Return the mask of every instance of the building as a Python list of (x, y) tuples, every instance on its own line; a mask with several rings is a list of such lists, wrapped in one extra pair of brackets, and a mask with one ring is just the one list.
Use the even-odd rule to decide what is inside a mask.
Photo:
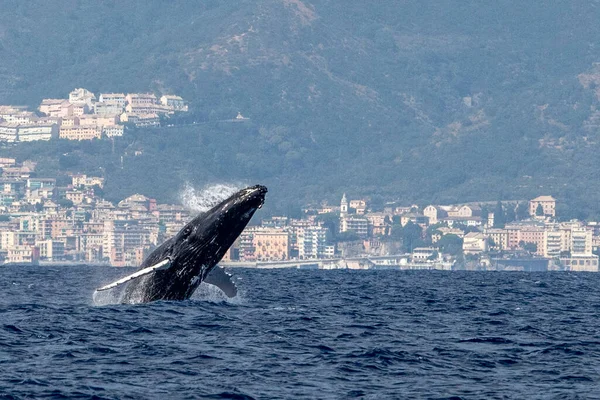
[(360, 199), (358, 200), (351, 200), (349, 204), (350, 209), (353, 209), (357, 215), (363, 215), (365, 214), (367, 205), (365, 200)]
[(535, 217), (537, 213), (538, 206), (541, 206), (543, 211), (544, 216), (548, 216), (555, 217), (556, 215), (556, 200), (551, 196), (541, 196), (529, 201), (529, 212), (530, 216)]
[(99, 95), (99, 103), (110, 104), (114, 104), (120, 106), (123, 110), (125, 107), (127, 102), (125, 94), (121, 93), (104, 93)]
[(388, 214), (381, 212), (372, 212), (365, 215), (365, 216), (369, 222), (369, 231), (371, 235), (378, 235), (380, 236), (389, 234), (389, 230), (391, 223), (391, 218)]
[(488, 239), (483, 233), (479, 232), (469, 232), (464, 236), (463, 241), (463, 250), (464, 254), (477, 254), (488, 251)]
[(533, 253), (539, 256), (543, 256), (545, 252), (546, 244), (546, 231), (544, 227), (530, 226), (523, 226), (518, 232), (518, 239), (517, 246), (520, 247), (526, 244), (533, 244), (536, 246), (536, 250)]
[(59, 136), (61, 139), (74, 140), (87, 140), (100, 139), (102, 136), (102, 129), (98, 127), (94, 126), (82, 126), (78, 125), (76, 126), (64, 127), (62, 126), (60, 127)]
[(287, 260), (289, 257), (289, 232), (282, 229), (272, 228), (266, 228), (254, 232), (252, 240), (252, 244), (254, 249), (254, 259), (261, 261), (274, 261)]
[(428, 224), (428, 218), (425, 216), (421, 214), (415, 213), (409, 213), (402, 215), (400, 218), (401, 225), (404, 227), (405, 226), (410, 222), (414, 224), (420, 225), (423, 226)]
[(88, 187), (98, 186), (102, 188), (104, 184), (104, 178), (98, 177), (89, 177), (84, 174), (76, 174), (72, 176), (72, 185), (75, 187), (81, 187), (79, 186)]
[(157, 104), (157, 99), (155, 95), (150, 93), (144, 93), (146, 94), (138, 93), (130, 93), (126, 95), (126, 100), (128, 104), (134, 107), (149, 106)]
[(327, 237), (327, 229), (319, 226), (313, 226), (311, 227), (299, 228), (296, 233), (296, 237), (298, 249), (298, 255), (300, 259), (310, 259), (326, 257)]
[(94, 113), (97, 115), (117, 115), (121, 114), (125, 110), (125, 106), (118, 103), (106, 102), (99, 102), (94, 105)]
[(0, 141), (4, 142), (13, 143), (18, 141), (18, 129), (19, 125), (14, 123), (0, 122)]
[(340, 232), (353, 232), (362, 237), (368, 236), (369, 221), (366, 217), (352, 215), (348, 215), (340, 218)]
[(559, 230), (547, 230), (546, 233), (546, 240), (544, 257), (550, 258), (559, 257), (564, 250), (565, 252), (565, 247), (563, 241), (564, 232)]
[(185, 102), (180, 96), (170, 95), (163, 95), (160, 99), (160, 103), (164, 106), (172, 110), (177, 111), (188, 111), (188, 107)]
[(0, 168), (12, 167), (16, 166), (16, 159), (10, 158), (0, 158)]
[(561, 257), (560, 260), (566, 270), (570, 271), (585, 272), (599, 272), (599, 265), (598, 261), (599, 257), (595, 255), (583, 256), (572, 256), (570, 257)]
[(445, 210), (440, 207), (434, 205), (430, 205), (426, 207), (425, 207), (423, 211), (423, 215), (429, 218), (429, 224), (436, 224), (441, 220), (439, 219), (444, 218), (448, 216), (448, 214)]
[(73, 109), (73, 105), (68, 100), (62, 99), (44, 99), (38, 109), (42, 113), (48, 116), (53, 117), (69, 117), (74, 115)]
[(98, 115), (93, 114), (89, 115), (83, 115), (79, 117), (79, 125), (84, 126), (96, 126), (101, 127), (107, 125), (114, 125), (118, 122), (118, 118), (117, 114), (103, 115)]
[(411, 257), (412, 261), (421, 262), (426, 261), (426, 260), (431, 258), (435, 254), (437, 250), (433, 247), (417, 247), (419, 248), (414, 248), (411, 254)]
[(117, 125), (106, 125), (102, 127), (102, 134), (108, 138), (119, 137), (123, 136), (124, 132), (124, 127), (125, 126), (116, 124)]
[(65, 245), (64, 241), (58, 240), (41, 240), (43, 241), (38, 241), (36, 245), (39, 249), (39, 255), (41, 260), (55, 261), (63, 258), (65, 254)]
[(37, 262), (39, 259), (39, 248), (32, 246), (13, 246), (7, 250), (7, 255), (6, 262), (16, 264), (29, 264)]
[(571, 246), (570, 250), (572, 256), (592, 256), (592, 231), (587, 229), (581, 228), (583, 229), (571, 229)]
[(144, 127), (154, 127), (160, 125), (160, 117), (156, 114), (144, 114), (122, 113), (119, 119), (123, 122), (128, 122), (134, 125), (139, 128)]
[(340, 207), (340, 217), (342, 218), (348, 214), (349, 210), (349, 205), (346, 196), (346, 194), (344, 193), (341, 200)]
[(72, 201), (74, 205), (78, 205), (84, 202), (84, 193), (77, 190), (70, 190), (66, 192), (66, 199)]
[(504, 229), (500, 229), (488, 228), (484, 232), (488, 239), (488, 245), (496, 250), (504, 250), (508, 249), (508, 232)]
[(90, 91), (86, 89), (82, 88), (77, 88), (69, 93), (69, 103), (76, 105), (86, 105), (90, 109), (92, 109), (94, 104), (96, 100), (96, 96)]
[(57, 137), (58, 135), (58, 126), (54, 124), (49, 124), (43, 125), (20, 125), (18, 128), (18, 141), (23, 142), (39, 141), (40, 140), (48, 141)]

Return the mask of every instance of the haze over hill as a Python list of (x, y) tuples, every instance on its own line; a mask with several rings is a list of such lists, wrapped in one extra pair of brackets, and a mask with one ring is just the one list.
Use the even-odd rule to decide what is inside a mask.
[[(107, 195), (115, 200), (137, 191), (165, 200), (174, 200), (186, 181), (201, 185), (212, 182), (262, 182), (271, 188), (272, 201), (280, 208), (322, 198), (337, 201), (342, 192), (370, 196), (377, 200), (398, 198), (406, 202), (450, 202), (533, 197), (549, 193), (585, 217), (600, 217), (600, 196), (596, 176), (599, 158), (600, 108), (600, 42), (600, 3), (591, 0), (554, 3), (507, 1), (484, 4), (479, 1), (379, 1), (366, 7), (364, 1), (290, 0), (223, 1), (196, 2), (67, 2), (61, 3), (5, 1), (0, 16), (0, 104), (38, 104), (43, 97), (63, 97), (76, 86), (99, 92), (137, 92), (177, 93), (190, 102), (191, 117), (202, 124), (176, 128), (136, 131), (116, 143), (114, 151), (109, 143), (35, 143), (2, 150), (1, 154), (35, 158), (43, 171), (105, 172)], [(218, 122), (233, 118), (239, 111), (251, 121), (239, 124)]]

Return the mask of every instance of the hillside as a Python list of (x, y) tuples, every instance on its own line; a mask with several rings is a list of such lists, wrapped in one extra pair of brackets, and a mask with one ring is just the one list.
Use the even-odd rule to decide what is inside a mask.
[[(600, 217), (600, 190), (596, 182), (600, 126), (600, 84), (599, 6), (593, 0), (546, 5), (503, 0), (484, 7), (480, 1), (380, 1), (368, 7), (361, 1), (295, 0), (263, 0), (229, 2), (205, 1), (172, 4), (156, 1), (68, 1), (56, 6), (42, 1), (5, 1), (0, 16), (0, 104), (37, 104), (44, 97), (63, 97), (76, 86), (96, 91), (149, 91), (179, 94), (190, 101), (192, 118), (203, 123), (187, 127), (135, 132), (116, 143), (114, 152), (109, 143), (55, 143), (47, 147), (38, 143), (0, 150), (0, 154), (37, 158), (43, 171), (105, 171), (108, 197), (116, 199), (137, 191), (172, 201), (186, 181), (199, 186), (214, 181), (266, 183), (271, 189), (272, 204), (282, 210), (312, 200), (338, 200), (342, 192), (370, 196), (376, 201), (397, 198), (405, 202), (449, 202), (530, 197), (550, 193), (560, 200), (564, 216)], [(251, 121), (245, 124), (219, 122), (233, 117), (239, 111)]]

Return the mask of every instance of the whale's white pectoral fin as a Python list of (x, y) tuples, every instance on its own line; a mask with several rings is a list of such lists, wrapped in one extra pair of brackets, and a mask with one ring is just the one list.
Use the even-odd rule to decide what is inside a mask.
[(212, 269), (208, 275), (204, 280), (204, 282), (215, 286), (222, 290), (227, 297), (231, 298), (237, 296), (237, 287), (231, 279), (231, 275), (225, 271), (222, 267), (217, 266)]
[(103, 291), (114, 288), (120, 285), (130, 281), (136, 278), (141, 277), (160, 270), (165, 270), (171, 267), (171, 262), (168, 258), (156, 264), (138, 271), (103, 287), (96, 289), (96, 291)]

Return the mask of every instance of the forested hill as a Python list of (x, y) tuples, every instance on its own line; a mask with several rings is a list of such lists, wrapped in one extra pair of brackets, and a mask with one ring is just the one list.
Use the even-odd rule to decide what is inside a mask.
[[(39, 144), (23, 145), (1, 153), (37, 157), (43, 170), (97, 170), (101, 166), (107, 175), (107, 194), (115, 198), (139, 191), (170, 201), (186, 180), (197, 185), (213, 181), (260, 182), (270, 185), (273, 202), (280, 206), (325, 198), (337, 200), (342, 193), (425, 203), (533, 197), (551, 193), (576, 216), (600, 217), (600, 190), (597, 181), (600, 140), (600, 66), (600, 4), (596, 1), (545, 2), (460, 0), (454, 1), (263, 0), (166, 2), (162, 1), (70, 1), (60, 2), (3, 0), (0, 16), (0, 103), (36, 104), (44, 97), (63, 97), (76, 86), (96, 91), (176, 93), (190, 101), (191, 113), (203, 125), (135, 133), (119, 142), (113, 152), (110, 145), (59, 143), (44, 147)], [(251, 120), (240, 125), (217, 122), (234, 117), (238, 111)]]

